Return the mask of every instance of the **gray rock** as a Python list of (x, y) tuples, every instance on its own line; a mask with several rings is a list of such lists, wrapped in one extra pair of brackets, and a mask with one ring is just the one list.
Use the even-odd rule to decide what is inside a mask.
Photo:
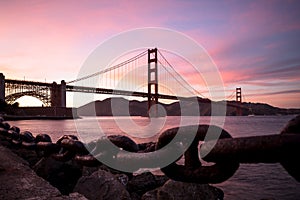
[(289, 121), (286, 125), (281, 132), (281, 134), (296, 133), (300, 133), (300, 115), (297, 116)]
[(130, 193), (131, 200), (141, 200), (141, 196), (136, 193), (132, 192), (134, 193)]
[(82, 195), (76, 192), (72, 193), (71, 192), (68, 196), (70, 200), (75, 200), (73, 199), (80, 200), (89, 200)]
[(91, 200), (122, 200), (131, 199), (129, 194), (125, 188), (115, 177), (115, 176), (108, 172), (103, 170), (98, 170), (91, 175), (89, 176), (84, 176), (80, 178), (76, 185), (73, 192), (77, 192), (83, 195), (87, 198)]
[(127, 175), (123, 174), (116, 174), (114, 175), (117, 180), (123, 185), (126, 186), (128, 183), (129, 179)]
[(152, 190), (163, 185), (168, 179), (166, 176), (156, 176), (149, 172), (146, 172), (135, 176), (128, 182), (127, 186), (127, 190), (131, 193), (133, 192), (138, 194), (141, 195), (150, 190)]
[(89, 176), (93, 174), (94, 172), (98, 171), (99, 168), (97, 167), (89, 167), (83, 166), (82, 171), (82, 176)]
[(10, 124), (6, 122), (0, 122), (0, 127), (5, 129), (8, 130), (10, 129)]
[(59, 189), (59, 191), (63, 194), (69, 194), (72, 190), (73, 192), (74, 187), (81, 176), (82, 174), (80, 167), (70, 161), (69, 162), (65, 162), (57, 161), (51, 157), (45, 157), (40, 160), (33, 168), (34, 170), (37, 174), (45, 179), (52, 185)]
[(156, 143), (154, 142), (150, 142), (146, 143), (142, 143), (138, 144), (139, 150), (139, 152), (144, 152), (142, 153), (151, 152), (155, 151)]
[[(291, 176), (293, 176), (299, 183), (300, 181), (300, 174), (299, 167), (300, 169), (300, 164), (296, 158), (295, 160), (295, 155), (297, 154), (299, 150), (297, 145), (291, 145), (289, 149), (290, 153), (291, 152), (293, 153), (285, 154), (281, 162), (281, 164)], [(300, 134), (300, 115), (297, 116), (289, 121), (281, 132), (281, 134), (289, 134), (291, 133), (296, 134)]]
[(146, 193), (142, 196), (142, 200), (163, 200), (167, 199), (178, 200), (193, 200), (193, 199), (197, 200), (202, 199), (206, 200), (219, 199), (223, 199), (224, 193), (219, 189), (215, 187), (205, 184), (187, 183), (170, 180), (169, 180), (161, 187), (155, 190), (150, 191)]
[(52, 199), (56, 198), (61, 197), (60, 192), (43, 179), (35, 174), (32, 169), (30, 169), (26, 161), (25, 161), (9, 150), (5, 148), (0, 144), (0, 199)]
[(152, 190), (147, 192), (142, 196), (141, 200), (157, 200), (157, 197), (158, 189), (154, 189), (156, 190)]
[(27, 161), (31, 167), (35, 165), (40, 159), (37, 155), (35, 151), (30, 150), (22, 148), (12, 148), (11, 150), (19, 156)]

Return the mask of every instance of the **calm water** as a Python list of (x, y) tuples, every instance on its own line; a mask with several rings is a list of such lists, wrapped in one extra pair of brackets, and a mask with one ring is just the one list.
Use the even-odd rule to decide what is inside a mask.
[[(165, 121), (163, 119), (151, 123), (148, 118), (136, 117), (132, 118), (135, 123), (131, 124), (126, 117), (119, 117), (115, 118), (109, 117), (102, 117), (94, 118), (88, 117), (83, 119), (73, 120), (64, 120), (60, 121), (50, 120), (42, 120), (18, 121), (10, 122), (10, 124), (20, 127), (22, 131), (29, 130), (35, 135), (39, 133), (46, 133), (50, 135), (55, 142), (61, 135), (68, 134), (73, 134), (78, 135), (77, 130), (79, 130), (79, 137), (86, 142), (101, 136), (100, 131), (108, 135), (130, 133), (129, 137), (133, 138), (138, 143), (152, 141), (156, 140), (160, 132), (171, 127), (178, 126), (181, 122), (179, 117), (167, 117)], [(280, 164), (242, 164), (233, 177), (223, 183), (215, 185), (224, 191), (226, 199), (300, 199), (300, 184), (287, 174)], [(224, 127), (233, 137), (241, 137), (259, 135), (275, 134), (279, 133), (283, 127), (294, 116), (260, 116), (248, 117), (226, 117)], [(184, 126), (199, 123), (206, 124), (211, 124), (211, 117), (186, 117), (183, 122)], [(221, 117), (213, 117), (213, 125), (221, 125)], [(155, 126), (149, 126), (153, 123)]]

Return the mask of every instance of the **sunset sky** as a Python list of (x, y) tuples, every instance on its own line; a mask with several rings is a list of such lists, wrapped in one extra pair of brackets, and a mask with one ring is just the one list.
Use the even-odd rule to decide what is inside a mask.
[(35, 0), (21, 1), (12, 0), (8, 1), (0, 1), (0, 72), (10, 79), (22, 79), (47, 82), (75, 79), (80, 68), (87, 57), (100, 43), (121, 32), (136, 28), (151, 27), (158, 27), (171, 29), (185, 34), (193, 39), (205, 48), (217, 66), (221, 74), (227, 94), (231, 94), (237, 87), (241, 87), (246, 101), (268, 103), (274, 106), (289, 108), (296, 107), (300, 109), (300, 1), (240, 1), (236, 0), (220, 1), (116, 1), (49, 1)]

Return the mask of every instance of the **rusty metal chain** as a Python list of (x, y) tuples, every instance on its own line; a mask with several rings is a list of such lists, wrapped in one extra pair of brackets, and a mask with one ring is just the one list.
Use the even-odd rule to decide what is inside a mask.
[[(193, 141), (182, 155), (184, 158), (184, 165), (180, 165), (176, 163), (180, 158), (167, 166), (160, 169), (170, 178), (179, 181), (201, 183), (217, 183), (225, 181), (232, 176), (239, 167), (239, 163), (273, 163), (277, 162), (281, 163), (288, 173), (300, 182), (300, 165), (297, 161), (296, 156), (300, 149), (300, 115), (290, 121), (280, 134), (274, 135), (256, 136), (250, 137), (232, 138), (228, 132), (216, 126), (202, 125), (197, 125), (196, 129), (198, 133), (194, 134), (190, 131), (195, 129), (195, 126), (179, 127), (167, 130), (160, 135), (157, 143), (141, 144), (137, 144), (128, 137), (118, 135), (112, 136), (85, 144), (78, 140), (77, 136), (69, 135), (64, 135), (54, 144), (48, 134), (40, 134), (35, 137), (28, 131), (20, 132), (19, 127), (11, 126), (6, 122), (0, 120), (0, 136), (14, 145), (20, 147), (36, 151), (39, 156), (52, 156), (54, 159), (65, 162), (73, 159), (79, 164), (87, 166), (97, 166), (101, 164), (97, 158), (114, 155), (121, 164), (125, 164), (135, 159), (142, 160), (143, 166), (137, 166), (137, 169), (149, 166), (149, 163), (156, 159), (160, 155), (154, 154), (149, 154), (149, 158), (140, 152), (151, 152), (157, 150), (162, 150), (166, 145), (172, 141), (176, 134), (181, 134), (181, 140), (176, 142), (174, 146), (161, 152), (166, 156), (175, 151), (180, 151), (185, 145), (185, 138), (189, 137), (193, 137)], [(204, 140), (206, 134), (208, 129), (221, 133), (220, 137), (218, 141), (206, 141), (200, 145), (199, 142)], [(120, 148), (113, 152), (107, 150), (107, 142), (110, 142)], [(201, 159), (207, 162), (212, 162), (216, 164), (209, 166), (205, 166), (200, 162), (199, 155), (199, 151)], [(124, 151), (135, 152), (135, 157), (129, 157)], [(181, 131), (177, 132), (180, 127)]]
[[(176, 164), (175, 162), (164, 168), (162, 170), (166, 175), (173, 179), (180, 181), (202, 183), (219, 183), (231, 177), (238, 168), (237, 163), (280, 163), (290, 175), (300, 182), (300, 164), (297, 159), (297, 155), (300, 151), (300, 116), (298, 116), (289, 122), (280, 134), (237, 138), (231, 138), (229, 134), (224, 130), (222, 128), (222, 133), (220, 138), (217, 142), (213, 141), (208, 141), (200, 145), (200, 157), (205, 161), (217, 163), (215, 165), (207, 167), (208, 166), (201, 166), (198, 154), (198, 141), (203, 139), (204, 135), (207, 131), (208, 126), (200, 125), (196, 136), (191, 146), (185, 153), (185, 164), (184, 166)], [(170, 137), (174, 137), (172, 133), (177, 131), (168, 130), (160, 136), (158, 143), (158, 147), (164, 146), (170, 141)], [(201, 157), (203, 154), (207, 156)]]
[[(220, 132), (220, 139), (227, 138), (232, 138), (230, 134), (224, 130), (216, 126), (202, 125), (197, 126), (197, 132), (191, 145), (184, 154), (185, 160), (184, 158), (185, 165), (179, 165), (174, 162), (167, 166), (161, 169), (169, 178), (179, 181), (187, 182), (204, 183), (217, 183), (222, 182), (226, 180), (232, 176), (239, 167), (239, 163), (233, 159), (229, 159), (217, 161), (214, 165), (210, 166), (202, 166), (198, 154), (198, 149), (199, 141), (203, 141), (209, 128), (215, 132)], [(165, 146), (174, 138), (177, 133), (177, 128), (166, 130), (159, 138), (157, 145), (157, 150)], [(189, 137), (189, 134), (193, 134), (190, 132), (185, 131), (191, 127), (181, 127), (182, 131), (182, 137)]]

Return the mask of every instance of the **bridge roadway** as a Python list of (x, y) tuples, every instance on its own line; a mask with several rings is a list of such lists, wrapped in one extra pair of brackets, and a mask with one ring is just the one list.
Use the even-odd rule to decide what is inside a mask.
[[(100, 88), (86, 87), (80, 86), (76, 86), (66, 85), (66, 91), (71, 92), (79, 92), (88, 93), (105, 94), (120, 95), (125, 96), (129, 96), (142, 97), (146, 98), (148, 97), (148, 93), (142, 92), (137, 92), (122, 90), (110, 89)], [(158, 98), (163, 99), (175, 100), (182, 99), (187, 99), (189, 98), (182, 97), (178, 97), (170, 95), (158, 94)]]
[(52, 87), (52, 83), (40, 82), (33, 81), (19, 80), (5, 79), (5, 83), (15, 84), (24, 85), (37, 86), (41, 86)]
[[(66, 85), (66, 91), (69, 92), (81, 92), (86, 93), (105, 94), (120, 95), (127, 96), (131, 96), (147, 98), (148, 97), (148, 93), (144, 92), (138, 92), (123, 90), (112, 89), (100, 88), (88, 87), (82, 86)], [(5, 79), (6, 84), (7, 83), (23, 85), (40, 86), (49, 87), (50, 89), (53, 85), (53, 83), (39, 82), (33, 81), (19, 80)], [(178, 100), (183, 99), (187, 100), (190, 98), (184, 97), (179, 97), (171, 95), (159, 94), (158, 93), (158, 98), (163, 99), (174, 100)]]

